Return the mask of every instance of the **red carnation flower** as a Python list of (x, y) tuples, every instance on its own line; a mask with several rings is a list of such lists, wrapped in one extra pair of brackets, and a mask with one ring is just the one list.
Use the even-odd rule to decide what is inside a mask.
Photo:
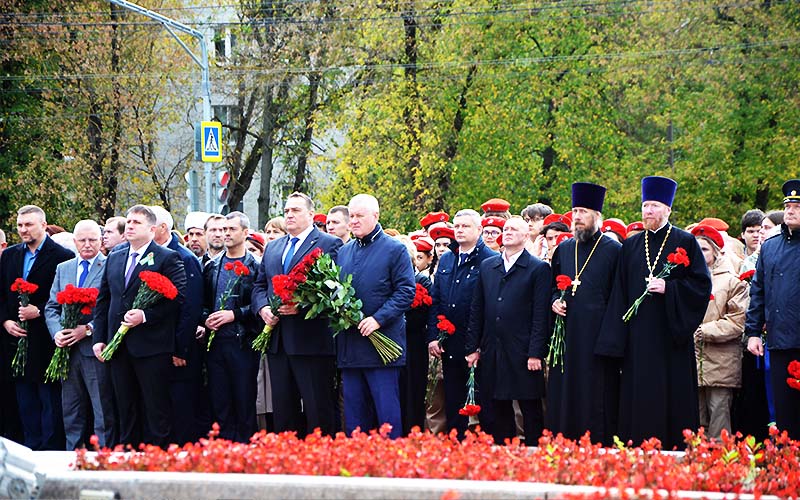
[(755, 273), (755, 270), (753, 269), (740, 274), (739, 279), (742, 281), (751, 281)]
[(562, 274), (556, 277), (556, 285), (559, 290), (564, 291), (572, 285), (572, 280), (569, 276)]

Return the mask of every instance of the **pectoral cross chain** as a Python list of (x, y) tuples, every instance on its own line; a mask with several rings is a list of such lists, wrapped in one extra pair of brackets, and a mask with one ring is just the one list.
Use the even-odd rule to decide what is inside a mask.
[(576, 292), (577, 288), (581, 283), (582, 282), (578, 279), (574, 279), (573, 281), (572, 279), (572, 296), (574, 296)]

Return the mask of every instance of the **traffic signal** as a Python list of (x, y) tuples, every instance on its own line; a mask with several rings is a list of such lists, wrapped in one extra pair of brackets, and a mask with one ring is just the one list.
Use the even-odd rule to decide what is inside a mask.
[(185, 173), (184, 177), (187, 183), (186, 197), (187, 197), (189, 203), (187, 208), (187, 212), (199, 211), (200, 198), (199, 193), (199, 185), (198, 172), (194, 170), (190, 170)]
[(228, 201), (231, 177), (229, 171), (218, 171), (216, 179), (217, 189), (216, 191), (218, 207), (218, 212), (224, 215), (229, 212)]

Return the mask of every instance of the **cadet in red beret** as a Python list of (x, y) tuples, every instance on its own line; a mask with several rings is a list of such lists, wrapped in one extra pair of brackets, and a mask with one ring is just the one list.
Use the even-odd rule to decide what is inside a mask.
[(436, 227), (444, 225), (449, 221), (449, 215), (444, 212), (430, 212), (423, 217), (419, 221), (420, 225), (426, 233), (429, 233), (432, 227)]
[(622, 241), (626, 239), (627, 233), (626, 226), (622, 222), (615, 219), (609, 219), (604, 221), (601, 229), (603, 233), (621, 243)]
[(323, 233), (327, 233), (327, 229), (326, 225), (327, 221), (327, 216), (323, 213), (318, 213), (313, 216), (313, 223), (315, 227)]
[(626, 229), (627, 233), (626, 238), (629, 238), (643, 231), (644, 230), (644, 226), (642, 221), (636, 221), (627, 225)]
[(704, 237), (706, 238), (715, 244), (718, 250), (724, 249), (725, 242), (721, 233), (713, 226), (699, 224), (691, 230), (691, 234), (697, 237)]
[(492, 198), (483, 203), (481, 207), (484, 217), (495, 216), (500, 217), (508, 220), (511, 216), (509, 211), (510, 207), (510, 203), (505, 200), (498, 198)]
[(501, 235), (506, 219), (495, 216), (491, 216), (489, 217), (484, 217), (481, 222), (483, 228), (482, 237), (486, 245), (493, 250), (498, 251), (501, 245), (496, 241)]
[(417, 273), (421, 273), (426, 276), (430, 277), (430, 271), (435, 260), (435, 256), (433, 251), (434, 247), (434, 242), (430, 237), (425, 236), (415, 239), (413, 242), (416, 248), (416, 252), (414, 258), (414, 263)]
[(434, 267), (431, 274), (435, 274), (438, 263), (442, 255), (450, 250), (450, 246), (455, 242), (455, 236), (454, 231), (452, 228), (445, 226), (437, 226), (432, 228), (429, 234), (434, 242), (434, 252), (436, 259)]

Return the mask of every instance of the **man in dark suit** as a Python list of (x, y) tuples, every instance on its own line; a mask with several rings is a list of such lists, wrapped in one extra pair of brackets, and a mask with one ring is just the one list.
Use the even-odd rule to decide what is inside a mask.
[[(110, 364), (112, 379), (119, 416), (120, 443), (137, 445), (144, 438), (145, 442), (166, 447), (171, 428), (170, 411), (169, 379), (175, 345), (175, 332), (185, 294), (186, 276), (182, 262), (178, 253), (154, 243), (156, 216), (148, 206), (136, 205), (127, 211), (125, 232), (128, 244), (109, 254), (101, 283), (100, 293), (94, 315), (95, 342), (93, 350), (97, 358), (105, 362), (101, 353), (121, 324), (130, 328)], [(178, 290), (178, 296), (173, 300), (161, 299), (147, 309), (133, 309), (133, 302), (141, 283), (139, 273), (145, 270), (160, 273), (170, 280)], [(140, 400), (143, 406), (144, 424), (140, 417)]]
[[(287, 235), (269, 243), (265, 249), (252, 298), (253, 311), (259, 314), (266, 323), (276, 325), (267, 355), (270, 375), (272, 381), (273, 417), (276, 431), (297, 430), (301, 435), (318, 427), (326, 434), (334, 434), (335, 410), (334, 399), (335, 359), (336, 352), (332, 335), (325, 319), (319, 318), (311, 320), (304, 319), (305, 311), (298, 311), (297, 306), (281, 306), (277, 315), (269, 307), (269, 299), (273, 294), (272, 277), (281, 274), (286, 274), (311, 251), (318, 247), (335, 259), (342, 244), (340, 239), (321, 232), (313, 226), (313, 201), (306, 194), (295, 192), (288, 196), (284, 209)], [(306, 427), (299, 423), (301, 398), (306, 418)]]
[(116, 443), (113, 395), (108, 367), (95, 358), (92, 349), (92, 330), (86, 327), (92, 315), (85, 315), (75, 329), (62, 328), (63, 307), (57, 301), (57, 295), (69, 285), (86, 288), (99, 288), (106, 258), (100, 251), (102, 243), (100, 226), (93, 220), (82, 220), (77, 223), (73, 231), (75, 245), (80, 255), (58, 265), (55, 278), (45, 310), (45, 316), (48, 329), (57, 347), (70, 347), (70, 366), (67, 379), (62, 382), (62, 406), (67, 451), (87, 445), (93, 420), (93, 433), (98, 436), (100, 446), (109, 446)]
[(180, 444), (196, 441), (207, 433), (211, 424), (206, 407), (206, 397), (203, 385), (202, 367), (203, 361), (202, 348), (196, 337), (197, 327), (201, 317), (203, 298), (203, 278), (200, 260), (188, 249), (179, 243), (178, 238), (172, 231), (175, 221), (167, 210), (159, 206), (151, 206), (157, 220), (154, 238), (154, 242), (178, 253), (183, 264), (186, 277), (186, 291), (175, 333), (176, 344), (172, 359), (171, 376), (169, 382), (172, 407), (172, 428), (170, 441)]
[(542, 399), (544, 391), (543, 360), (546, 355), (549, 335), (550, 285), (550, 269), (547, 264), (528, 253), (524, 247), (529, 235), (528, 224), (521, 218), (511, 218), (505, 224), (503, 230), (503, 253), (483, 260), (473, 300), (465, 350), (468, 354), (466, 359), (469, 366), (475, 366), (481, 360), (478, 381), (480, 389), (481, 425), (500, 444), (516, 435), (515, 417), (512, 402), (517, 399), (523, 416), (523, 426), (527, 445), (536, 443), (543, 429), (543, 416)]
[[(12, 360), (19, 337), (28, 336), (28, 353), (23, 375), (15, 380), (16, 398), (24, 436), (24, 444), (35, 450), (64, 450), (61, 418), (60, 383), (44, 383), (44, 373), (55, 349), (44, 319), (44, 310), (55, 275), (56, 266), (60, 263), (74, 257), (73, 253), (52, 241), (45, 233), (47, 224), (44, 211), (37, 206), (29, 205), (18, 209), (17, 223), (18, 233), (22, 242), (5, 250), (0, 261), (0, 317), (0, 321), (10, 337), (5, 338), (6, 363)], [(30, 296), (30, 305), (20, 307), (19, 296), (10, 290), (12, 283), (20, 277), (39, 286), (37, 291)], [(27, 321), (27, 330), (23, 329), (17, 321)], [(3, 401), (3, 406), (14, 404)]]

